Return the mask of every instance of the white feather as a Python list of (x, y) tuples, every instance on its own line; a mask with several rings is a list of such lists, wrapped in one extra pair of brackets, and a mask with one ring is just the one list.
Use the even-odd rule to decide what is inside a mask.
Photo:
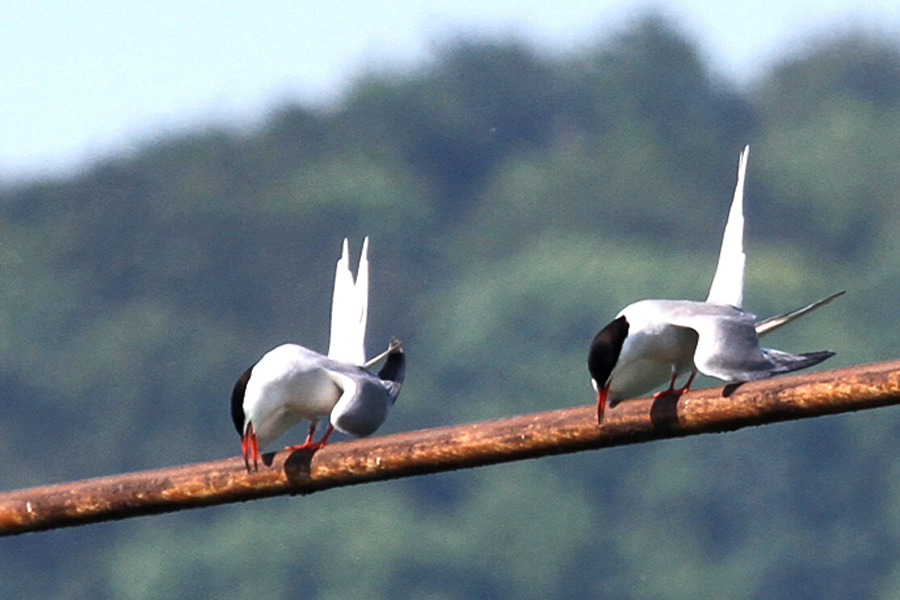
[(367, 254), (368, 246), (368, 236), (364, 240), (355, 282), (349, 263), (348, 241), (344, 239), (341, 257), (337, 263), (336, 267), (332, 306), (330, 338), (328, 357), (335, 360), (360, 366), (365, 365), (365, 336), (367, 320), (368, 288), (369, 279)]
[(730, 305), (738, 308), (742, 306), (744, 275), (746, 256), (743, 249), (743, 235), (744, 225), (743, 206), (744, 186), (747, 163), (749, 152), (749, 146), (745, 146), (740, 156), (737, 180), (733, 200), (724, 232), (717, 266), (706, 302), (715, 304)]
[(794, 320), (830, 302), (845, 293), (845, 291), (841, 291), (828, 297), (798, 309), (779, 315), (768, 318), (755, 324), (755, 328), (758, 336), (761, 337)]

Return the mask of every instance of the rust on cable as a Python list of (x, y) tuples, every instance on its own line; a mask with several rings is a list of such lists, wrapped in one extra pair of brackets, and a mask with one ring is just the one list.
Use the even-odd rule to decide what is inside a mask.
[(4, 492), (0, 492), (0, 535), (9, 535), (250, 500), (285, 494), (306, 494), (337, 487), (642, 442), (705, 433), (730, 431), (750, 426), (900, 404), (900, 360), (698, 390), (689, 392), (676, 401), (672, 397), (645, 398), (618, 403), (607, 410), (602, 427), (598, 427), (594, 405), (511, 417), (504, 419), (435, 428), (331, 444), (313, 453), (307, 450), (285, 451), (264, 455), (258, 471), (248, 472), (241, 457)]

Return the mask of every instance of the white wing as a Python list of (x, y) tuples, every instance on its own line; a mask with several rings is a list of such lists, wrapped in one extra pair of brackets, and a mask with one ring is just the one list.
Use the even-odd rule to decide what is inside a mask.
[(716, 304), (729, 305), (740, 308), (742, 303), (744, 273), (746, 258), (743, 248), (743, 234), (744, 226), (743, 207), (744, 183), (749, 151), (749, 146), (745, 146), (740, 156), (737, 180), (733, 200), (724, 232), (716, 271), (710, 289), (707, 302)]
[(343, 241), (342, 255), (336, 267), (332, 306), (330, 339), (328, 357), (334, 360), (361, 366), (365, 363), (365, 350), (364, 346), (367, 317), (368, 291), (368, 262), (367, 258), (368, 236), (363, 243), (356, 281), (350, 270), (348, 244), (347, 239)]

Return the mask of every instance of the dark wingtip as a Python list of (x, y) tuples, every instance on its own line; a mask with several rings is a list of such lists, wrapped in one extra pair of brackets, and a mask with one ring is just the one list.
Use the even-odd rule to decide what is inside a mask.
[(378, 374), (379, 378), (386, 381), (393, 381), (402, 383), (405, 373), (405, 354), (400, 341), (396, 338), (392, 338), (390, 344), (390, 349), (385, 360), (385, 362)]
[(233, 389), (231, 401), (231, 414), (234, 425), (238, 433), (243, 436), (244, 432), (244, 427), (245, 415), (243, 409), (243, 403), (247, 385), (253, 367), (249, 367), (238, 379)]
[(796, 371), (812, 367), (819, 364), (835, 355), (835, 352), (827, 350), (797, 354), (793, 354), (773, 349), (762, 349), (767, 358), (772, 361), (774, 368), (770, 371), (770, 375), (782, 374)]
[(801, 356), (808, 358), (811, 362), (810, 366), (820, 363), (836, 355), (836, 352), (828, 350), (820, 351), (806, 353), (802, 353)]
[(790, 370), (793, 371), (812, 367), (819, 364), (832, 357), (837, 353), (827, 350), (823, 351), (818, 351), (799, 354), (803, 357), (802, 366), (798, 366), (798, 367)]
[(400, 340), (396, 338), (392, 338), (389, 346), (390, 350), (381, 369), (378, 373), (378, 377), (387, 385), (392, 404), (395, 402), (399, 394), (405, 377), (406, 358)]

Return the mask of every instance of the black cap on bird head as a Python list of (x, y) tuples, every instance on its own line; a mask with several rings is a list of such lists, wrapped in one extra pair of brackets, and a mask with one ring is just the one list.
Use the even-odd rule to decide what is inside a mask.
[(589, 372), (597, 387), (602, 388), (606, 385), (617, 362), (629, 329), (629, 324), (624, 316), (620, 316), (598, 332), (592, 341), (587, 362)]
[(239, 435), (244, 435), (245, 420), (245, 416), (243, 408), (243, 403), (247, 385), (252, 371), (252, 366), (245, 371), (237, 381), (233, 389), (231, 401), (231, 414), (234, 425)]

